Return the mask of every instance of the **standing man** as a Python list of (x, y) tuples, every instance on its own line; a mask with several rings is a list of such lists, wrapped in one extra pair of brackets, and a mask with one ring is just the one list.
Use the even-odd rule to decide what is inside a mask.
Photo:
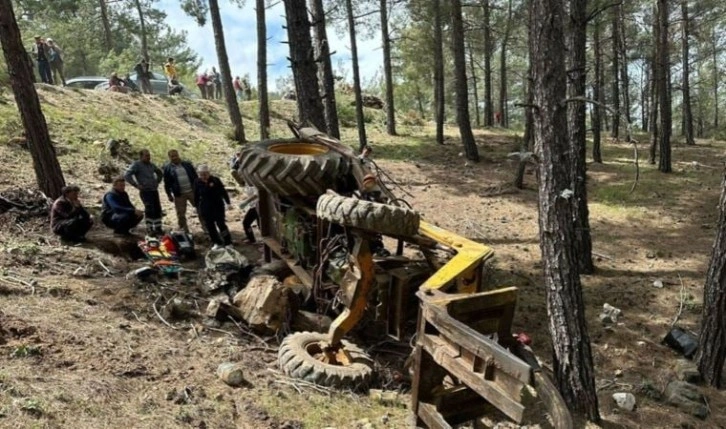
[(93, 225), (93, 220), (89, 214), (82, 205), (79, 199), (80, 188), (77, 186), (64, 186), (61, 191), (62, 195), (54, 201), (51, 211), (51, 229), (54, 234), (59, 235), (61, 239), (76, 242), (82, 242), (86, 241), (85, 235)]
[[(49, 62), (53, 77), (56, 84), (61, 84), (61, 82), (64, 87), (66, 84), (63, 71), (64, 70), (63, 55), (62, 49), (50, 38), (48, 38), (47, 41), (49, 56)], [(60, 75), (60, 81), (58, 78)]]
[(178, 221), (178, 227), (189, 234), (189, 230), (186, 216), (187, 206), (188, 203), (195, 207), (194, 189), (194, 185), (198, 177), (195, 169), (192, 163), (181, 159), (177, 150), (170, 150), (168, 153), (169, 161), (165, 164), (163, 169), (164, 183), (165, 190), (170, 202), (174, 202)]
[(135, 65), (134, 70), (136, 72), (137, 80), (138, 85), (142, 88), (143, 93), (148, 94), (153, 94), (153, 89), (150, 82), (150, 75), (149, 65), (145, 58), (141, 58), (140, 62)]
[(147, 234), (154, 236), (163, 234), (162, 225), (162, 213), (158, 187), (162, 180), (163, 176), (161, 169), (152, 163), (150, 153), (147, 149), (142, 149), (139, 154), (139, 160), (133, 162), (126, 172), (124, 177), (126, 181), (140, 191), (140, 197), (144, 205), (146, 222)]
[[(214, 85), (215, 90), (215, 94), (214, 98), (218, 99), (222, 99), (222, 87), (221, 74), (217, 71), (215, 67), (212, 67), (212, 81)], [(211, 98), (213, 97), (208, 97)]]
[(170, 57), (167, 59), (167, 63), (165, 63), (164, 68), (165, 74), (169, 82), (170, 83), (174, 83), (172, 82), (178, 80), (178, 75), (176, 67), (174, 62), (174, 58)]
[(113, 181), (111, 190), (104, 195), (103, 200), (101, 220), (108, 227), (114, 230), (114, 234), (126, 236), (131, 235), (130, 229), (138, 225), (144, 216), (142, 211), (136, 209), (131, 202), (129, 197), (125, 190), (125, 179), (122, 177), (117, 177)]
[(243, 96), (240, 78), (239, 76), (236, 76), (234, 80), (233, 81), (233, 87), (235, 91), (236, 95), (238, 101), (242, 101), (242, 96)]
[(197, 172), (199, 177), (195, 184), (195, 195), (198, 211), (202, 218), (206, 226), (210, 238), (214, 244), (213, 248), (217, 249), (223, 246), (231, 246), (232, 242), (230, 233), (225, 220), (225, 202), (228, 207), (231, 204), (229, 196), (223, 184), (220, 179), (210, 174), (209, 169), (206, 165), (200, 165)]
[(40, 77), (42, 83), (51, 84), (53, 83), (49, 61), (49, 46), (42, 40), (40, 36), (34, 36), (34, 44), (32, 52), (35, 57), (38, 66), (38, 70)]

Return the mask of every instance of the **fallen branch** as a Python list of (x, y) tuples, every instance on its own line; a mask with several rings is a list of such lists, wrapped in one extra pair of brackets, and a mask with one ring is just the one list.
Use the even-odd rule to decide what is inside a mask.
[(680, 299), (679, 309), (672, 322), (670, 326), (672, 329), (679, 319), (682, 313), (686, 296), (686, 292), (684, 283), (679, 272), (678, 275), (681, 287), (679, 294), (679, 301)]
[(177, 328), (172, 325), (164, 319), (157, 309), (156, 305), (160, 297), (158, 297), (154, 303), (152, 305), (154, 311), (157, 316), (164, 324), (173, 329), (176, 330)]
[(591, 252), (592, 254), (592, 255), (613, 261), (615, 260), (613, 257), (603, 254), (595, 252)]

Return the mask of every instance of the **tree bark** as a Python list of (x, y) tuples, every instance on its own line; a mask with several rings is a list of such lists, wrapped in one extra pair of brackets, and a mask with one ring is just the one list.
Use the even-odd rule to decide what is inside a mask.
[(670, 142), (672, 130), (671, 95), (669, 80), (669, 76), (668, 21), (668, 0), (658, 0), (659, 34), (658, 42), (659, 46), (659, 56), (658, 92), (660, 108), (659, 163), (659, 171), (666, 173), (672, 172), (671, 161), (671, 142)]
[(234, 89), (224, 37), (223, 27), (218, 4), (218, 0), (209, 0), (209, 7), (213, 30), (217, 56), (223, 85), (223, 90), (231, 123), (234, 128), (234, 140), (240, 143), (246, 142), (245, 133), (241, 115), (239, 107)]
[(702, 319), (702, 326), (699, 341), (699, 346), (696, 360), (700, 372), (707, 384), (719, 388), (723, 387), (722, 377), (726, 352), (726, 218), (726, 175), (724, 177), (719, 205), (720, 214), (717, 233), (713, 247), (711, 258), (704, 288)]
[(434, 19), (434, 104), (436, 127), (436, 140), (438, 144), (444, 144), (444, 128), (445, 106), (444, 71), (443, 46), (443, 33), (440, 0), (432, 0)]
[[(592, 245), (589, 222), (589, 212), (587, 202), (586, 171), (586, 158), (587, 154), (586, 137), (586, 106), (584, 102), (572, 102), (567, 104), (567, 126), (572, 157), (571, 162), (572, 167), (571, 171), (574, 195), (573, 208), (573, 221), (575, 229), (574, 243), (576, 260), (581, 274), (590, 274), (594, 272), (594, 266), (592, 258)], [(587, 38), (587, 0), (569, 0), (568, 64), (568, 93), (570, 98), (586, 98), (587, 72), (586, 46)]]
[(659, 61), (659, 36), (660, 28), (658, 16), (657, 6), (654, 2), (653, 13), (653, 34), (654, 40), (652, 58), (652, 64), (651, 100), (650, 118), (651, 130), (651, 140), (649, 152), (649, 163), (652, 165), (656, 164), (656, 159), (659, 134), (659, 95), (659, 84), (658, 79), (660, 66)]
[(299, 120), (305, 124), (311, 125), (320, 130), (325, 130), (325, 124), (324, 110), (320, 94), (316, 66), (310, 32), (310, 27), (305, 0), (284, 0), (286, 14), (288, 41), (290, 53), (290, 58), (295, 86)]
[(478, 151), (471, 127), (469, 112), (468, 89), (466, 71), (465, 43), (461, 2), (460, 0), (451, 0), (452, 30), (452, 46), (454, 59), (455, 77), (457, 121), (459, 128), (462, 141), (467, 159), (476, 162), (480, 161)]
[(649, 101), (650, 73), (650, 62), (646, 60), (643, 63), (643, 73), (641, 73), (641, 131), (646, 132), (650, 131), (649, 124), (650, 100)]
[(380, 0), (380, 7), (381, 25), (385, 83), (386, 87), (385, 93), (386, 101), (387, 129), (388, 135), (396, 136), (396, 127), (394, 101), (394, 92), (391, 53), (391, 44), (388, 26), (388, 8), (387, 6), (388, 0)]
[(534, 91), (537, 110), (534, 123), (535, 149), (538, 156), (540, 245), (542, 253), (550, 334), (554, 353), (553, 366), (557, 385), (564, 399), (571, 409), (583, 413), (589, 420), (596, 421), (600, 420), (590, 344), (587, 328), (580, 280), (575, 252), (575, 233), (572, 221), (572, 162), (567, 127), (567, 108), (562, 99), (567, 90), (566, 83), (564, 24), (565, 10), (563, 0), (532, 0), (534, 19), (529, 30), (534, 32)]
[[(139, 15), (140, 28), (141, 50), (143, 58), (144, 58), (148, 64), (150, 60), (149, 58), (147, 37), (146, 28), (144, 17), (141, 5), (140, 0), (135, 0), (138, 15)], [(212, 2), (210, 1), (210, 7)]]
[[(594, 24), (593, 39), (594, 56), (595, 61), (594, 70), (595, 75), (593, 89), (593, 97), (596, 102), (600, 103), (604, 103), (602, 87), (603, 83), (602, 51), (601, 40), (601, 25), (599, 20)], [(593, 161), (597, 163), (602, 163), (601, 142), (601, 130), (602, 124), (601, 107), (598, 103), (593, 106), (592, 122), (593, 138), (593, 146), (592, 153)]]
[(322, 84), (325, 121), (326, 128), (329, 135), (340, 140), (339, 120), (337, 109), (337, 104), (335, 90), (335, 83), (330, 50), (327, 34), (324, 5), (322, 0), (310, 0), (310, 6), (313, 23), (313, 30), (315, 41), (315, 55), (317, 59), (319, 80)]
[(720, 64), (718, 61), (718, 38), (715, 26), (714, 27), (711, 36), (712, 46), (713, 80), (714, 111), (714, 116), (713, 127), (714, 131), (718, 131), (719, 125), (719, 77), (720, 69), (719, 71)]
[(507, 77), (507, 67), (506, 63), (507, 55), (506, 55), (510, 37), (512, 24), (512, 0), (508, 0), (507, 13), (507, 20), (500, 53), (500, 81), (499, 102), (500, 122), (500, 126), (507, 129), (509, 125), (508, 108), (507, 101), (508, 100)]
[(258, 113), (260, 130), (260, 139), (270, 139), (270, 117), (267, 82), (267, 42), (265, 0), (256, 0), (257, 41), (257, 63), (259, 112)]
[(364, 114), (362, 100), (362, 94), (360, 77), (358, 60), (357, 45), (355, 22), (355, 18), (351, 0), (345, 0), (351, 47), (351, 52), (354, 86), (355, 102), (356, 118), (359, 141), (359, 146), (361, 150), (367, 145), (367, 140), (365, 126)]
[(11, 0), (0, 0), (0, 40), (13, 92), (23, 125), (28, 148), (32, 158), (38, 187), (49, 197), (55, 199), (61, 195), (61, 190), (65, 183), (62, 171), (50, 138), (46, 120), (43, 114), (37, 92), (33, 80), (33, 72), (31, 64), (27, 59), (27, 55), (15, 17)]
[(690, 73), (689, 36), (690, 38), (689, 29), (690, 24), (689, 20), (688, 5), (688, 0), (681, 0), (682, 24), (682, 44), (683, 92), (683, 115), (685, 140), (687, 145), (695, 145), (693, 122), (693, 117), (691, 105), (690, 86)]
[(481, 126), (480, 113), (479, 105), (477, 79), (475, 71), (474, 55), (473, 50), (470, 42), (468, 45), (469, 67), (471, 71), (471, 79), (473, 88), (473, 103), (475, 111), (475, 122), (477, 127)]
[(108, 0), (99, 0), (99, 4), (100, 8), (101, 18), (104, 34), (104, 47), (107, 53), (113, 51), (113, 46), (111, 29), (109, 20), (108, 15), (108, 10), (106, 2)]
[(612, 23), (612, 29), (611, 33), (612, 43), (612, 103), (614, 112), (612, 119), (611, 137), (616, 140), (619, 139), (620, 117), (621, 114), (620, 109), (620, 67), (619, 63), (620, 49), (619, 9), (621, 8), (621, 4), (612, 7), (611, 13)]
[(630, 94), (630, 83), (629, 72), (628, 51), (625, 27), (625, 2), (618, 6), (619, 18), (620, 22), (618, 27), (620, 39), (619, 45), (621, 61), (620, 66), (622, 91), (621, 92), (623, 114), (620, 116), (626, 120), (625, 129), (625, 142), (631, 142), (631, 129), (630, 125), (632, 121), (630, 109), (631, 105)]
[(490, 15), (491, 9), (490, 0), (484, 0), (482, 3), (483, 10), (484, 28), (483, 40), (484, 46), (484, 96), (485, 100), (484, 113), (484, 122), (486, 127), (492, 127), (494, 124), (494, 119), (492, 97), (492, 71), (491, 58), (492, 48), (491, 25), (491, 20)]

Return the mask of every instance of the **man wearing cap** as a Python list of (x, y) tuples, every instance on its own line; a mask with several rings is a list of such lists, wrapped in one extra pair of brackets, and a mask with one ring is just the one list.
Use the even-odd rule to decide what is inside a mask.
[(139, 151), (139, 160), (133, 162), (124, 175), (125, 180), (140, 191), (140, 197), (144, 205), (146, 221), (145, 221), (148, 235), (162, 235), (162, 212), (158, 188), (163, 178), (163, 173), (161, 169), (151, 162), (150, 152), (146, 149)]
[[(63, 71), (63, 65), (62, 50), (50, 37), (46, 41), (48, 46), (49, 60), (50, 68), (52, 72), (55, 83), (64, 85), (66, 84)], [(60, 81), (58, 78), (60, 75)]]
[(32, 52), (35, 57), (38, 66), (38, 70), (42, 83), (51, 84), (53, 83), (49, 61), (49, 46), (41, 38), (41, 36), (34, 36), (34, 45), (32, 49)]
[(85, 235), (93, 225), (93, 220), (89, 214), (82, 205), (79, 199), (80, 188), (77, 186), (64, 186), (61, 191), (62, 195), (54, 201), (51, 210), (50, 217), (51, 229), (54, 234), (59, 235), (61, 239), (76, 242), (82, 242), (86, 240)]
[(114, 234), (127, 236), (131, 235), (130, 229), (138, 225), (144, 216), (142, 211), (136, 209), (131, 202), (128, 194), (125, 190), (125, 179), (122, 177), (117, 177), (113, 181), (111, 190), (104, 195), (101, 221), (108, 227), (114, 230)]

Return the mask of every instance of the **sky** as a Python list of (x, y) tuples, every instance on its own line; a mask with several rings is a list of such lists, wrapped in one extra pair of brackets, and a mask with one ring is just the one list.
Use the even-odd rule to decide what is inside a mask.
[[(233, 76), (249, 74), (254, 86), (257, 80), (256, 60), (257, 52), (256, 27), (256, 14), (253, 0), (247, 0), (244, 7), (240, 8), (226, 0), (219, 0), (227, 51)], [(178, 0), (161, 0), (156, 5), (167, 13), (167, 23), (177, 30), (186, 30), (188, 44), (202, 59), (202, 70), (217, 65), (217, 59), (210, 19), (204, 27), (199, 27), (194, 19), (188, 16), (181, 10)], [(289, 49), (287, 44), (281, 43), (287, 40), (283, 3), (281, 1), (266, 11), (268, 74), (268, 88), (277, 90), (276, 83), (277, 79), (291, 74), (288, 61)], [(380, 48), (380, 37), (369, 40), (358, 40), (358, 50), (361, 78), (364, 84), (375, 77), (382, 65), (382, 52)], [(347, 30), (343, 36), (328, 24), (328, 34), (331, 50), (337, 53), (332, 57), (334, 71), (343, 70), (348, 81), (352, 81), (352, 73), (350, 65), (350, 45)]]

